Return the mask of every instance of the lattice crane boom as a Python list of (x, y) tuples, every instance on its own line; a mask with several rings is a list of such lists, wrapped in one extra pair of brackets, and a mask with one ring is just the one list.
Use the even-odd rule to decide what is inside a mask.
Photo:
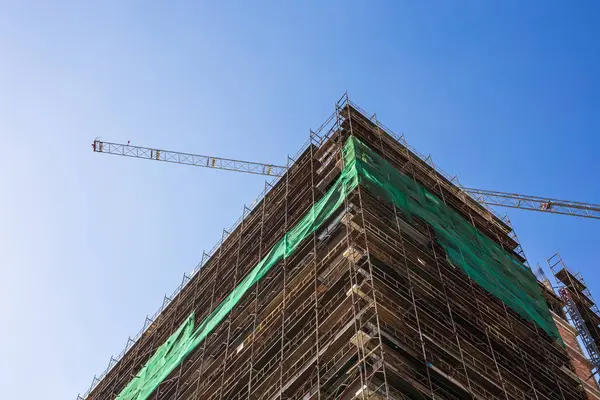
[(209, 156), (165, 150), (108, 142), (95, 140), (92, 145), (94, 152), (124, 156), (173, 163), (203, 167), (271, 176), (281, 176), (286, 172), (286, 167), (272, 164), (268, 164), (231, 159)]
[(596, 219), (600, 219), (600, 205), (581, 202), (518, 194), (477, 189), (467, 188), (462, 189), (479, 202), (489, 205), (530, 210)]
[[(273, 164), (268, 164), (209, 156), (150, 148), (102, 141), (97, 139), (92, 144), (94, 152), (188, 165), (270, 176), (281, 177), (286, 171), (286, 167)], [(479, 202), (487, 205), (514, 208), (566, 215), (595, 219), (600, 219), (600, 205), (559, 199), (469, 188), (461, 188), (468, 194)]]

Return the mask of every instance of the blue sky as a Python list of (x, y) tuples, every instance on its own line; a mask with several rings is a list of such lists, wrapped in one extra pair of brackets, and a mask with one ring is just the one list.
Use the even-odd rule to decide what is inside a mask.
[[(229, 2), (101, 2), (16, 2), (0, 4), (0, 240), (2, 278), (0, 282), (0, 340), (4, 345), (4, 362), (0, 363), (0, 384), (5, 398), (75, 399), (145, 321), (160, 305), (164, 293), (172, 291), (201, 258), (202, 250), (211, 248), (225, 228), (230, 226), (263, 188), (261, 177), (92, 154), (90, 145), (94, 137), (226, 157), (282, 163), (333, 110), (333, 104), (347, 89), (353, 100), (398, 133), (405, 132), (408, 141), (467, 186), (600, 203), (598, 146), (600, 127), (600, 23), (597, 2), (488, 1), (438, 2), (406, 2), (314, 1), (292, 6), (286, 2), (252, 2), (254, 6)], [(509, 215), (532, 265), (560, 251), (569, 265), (582, 271), (600, 301), (600, 281), (595, 253), (600, 235), (600, 221), (509, 210)]]

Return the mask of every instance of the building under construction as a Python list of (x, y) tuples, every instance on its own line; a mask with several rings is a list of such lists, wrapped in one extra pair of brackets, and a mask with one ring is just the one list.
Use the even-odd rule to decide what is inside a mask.
[(558, 266), (566, 288), (557, 295), (546, 283), (538, 281), (529, 267), (509, 224), (463, 192), (458, 185), (376, 120), (344, 97), (336, 105), (334, 114), (310, 138), (282, 177), (267, 186), (262, 196), (223, 237), (172, 297), (166, 297), (161, 311), (148, 320), (139, 336), (129, 340), (126, 350), (110, 363), (103, 377), (94, 380), (91, 390), (80, 398), (94, 400), (281, 399), (599, 399), (588, 348), (582, 353), (576, 338), (581, 330), (566, 321), (564, 292), (581, 294), (577, 304), (591, 310), (583, 322), (594, 344), (600, 337), (595, 329), (600, 320), (576, 277)]

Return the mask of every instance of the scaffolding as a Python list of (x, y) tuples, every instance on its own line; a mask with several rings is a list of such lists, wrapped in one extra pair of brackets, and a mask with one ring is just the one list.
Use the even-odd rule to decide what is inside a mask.
[[(359, 184), (345, 195), (338, 208), (248, 290), (203, 341), (169, 373), (147, 399), (157, 400), (196, 399), (466, 399), (585, 399), (585, 394), (562, 344), (547, 331), (498, 299), (452, 262), (435, 228), (427, 219), (415, 217)], [(166, 297), (159, 313), (148, 319), (142, 331), (110, 365), (103, 377), (94, 380), (92, 389), (80, 398), (101, 400), (117, 398), (174, 332), (192, 316), (193, 323), (199, 326), (248, 275), (279, 241), (311, 211), (336, 183), (345, 167), (344, 146), (351, 136), (358, 139), (389, 164), (434, 195), (519, 264), (526, 261), (509, 224), (492, 213), (462, 191), (455, 180), (437, 170), (429, 157), (421, 157), (400, 138), (343, 96), (336, 104), (335, 111), (317, 131), (311, 131), (308, 143), (289, 163), (286, 175), (267, 184), (262, 196), (252, 208), (245, 207), (241, 218), (232, 229), (223, 232), (222, 240), (211, 250), (173, 296)]]
[(576, 330), (589, 358), (593, 364), (597, 373), (600, 368), (600, 353), (598, 347), (600, 340), (600, 331), (598, 327), (600, 323), (600, 311), (596, 305), (580, 272), (571, 270), (564, 262), (558, 252), (547, 260), (548, 265), (552, 271), (559, 285), (558, 292), (563, 300), (566, 312)]

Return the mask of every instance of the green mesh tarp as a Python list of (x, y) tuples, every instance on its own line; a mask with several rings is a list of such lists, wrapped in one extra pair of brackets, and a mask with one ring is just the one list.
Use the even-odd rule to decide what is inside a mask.
[(210, 333), (226, 316), (255, 283), (259, 281), (272, 267), (293, 253), (304, 239), (308, 237), (320, 227), (342, 204), (347, 194), (355, 188), (358, 184), (354, 162), (354, 141), (349, 141), (343, 151), (345, 169), (329, 191), (305, 214), (301, 220), (284, 235), (259, 262), (227, 297), (194, 329), (194, 315), (190, 316), (179, 328), (156, 352), (136, 376), (129, 383), (118, 396), (116, 400), (146, 400), (150, 395), (160, 384)]
[(176, 366), (180, 364), (188, 353), (187, 350), (193, 341), (194, 319), (194, 313), (192, 313), (180, 327), (157, 349), (155, 353), (138, 373), (119, 394), (117, 399), (129, 400), (134, 399), (147, 399), (157, 387), (168, 375)]
[(213, 330), (227, 315), (240, 300), (271, 268), (294, 252), (302, 242), (318, 229), (343, 203), (346, 196), (360, 184), (372, 193), (384, 199), (397, 207), (410, 217), (416, 215), (430, 223), (435, 230), (437, 240), (445, 250), (450, 261), (485, 289), (500, 299), (526, 319), (535, 323), (560, 342), (560, 337), (532, 272), (502, 248), (467, 222), (464, 218), (410, 178), (400, 172), (356, 138), (350, 136), (343, 148), (344, 168), (340, 176), (324, 196), (269, 251), (238, 285), (198, 326), (194, 328), (195, 315), (191, 314), (178, 329), (156, 352), (118, 396), (116, 400), (146, 400), (160, 384)]
[(397, 207), (410, 217), (415, 215), (426, 221), (434, 228), (438, 242), (446, 252), (448, 259), (487, 291), (495, 296), (526, 319), (536, 324), (552, 337), (561, 343), (562, 341), (534, 274), (513, 256), (472, 225), (457, 212), (408, 176), (404, 175), (381, 157), (358, 140), (354, 139), (354, 148), (356, 159), (355, 166), (360, 184), (370, 192), (384, 199)]

